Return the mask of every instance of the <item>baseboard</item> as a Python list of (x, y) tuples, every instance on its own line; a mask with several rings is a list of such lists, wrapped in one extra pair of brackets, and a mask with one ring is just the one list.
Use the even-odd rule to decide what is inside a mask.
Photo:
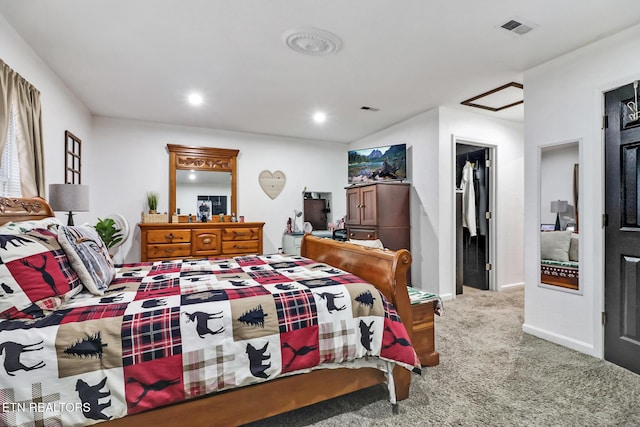
[(440, 297), (442, 301), (449, 301), (454, 299), (455, 298), (453, 294), (451, 293), (447, 293), (443, 294), (440, 294), (439, 297)]
[(516, 283), (506, 284), (501, 286), (500, 289), (500, 291), (511, 289), (520, 288), (524, 287), (524, 282), (518, 282)]
[(551, 342), (574, 350), (583, 353), (596, 357), (594, 346), (591, 344), (547, 331), (525, 324), (522, 327), (523, 332)]

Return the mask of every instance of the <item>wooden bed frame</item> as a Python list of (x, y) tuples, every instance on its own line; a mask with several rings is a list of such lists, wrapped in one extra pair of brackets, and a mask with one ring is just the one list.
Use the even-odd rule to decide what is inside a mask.
[[(109, 421), (105, 425), (111, 427), (147, 425), (159, 426), (178, 425), (198, 425), (235, 426), (266, 418), (379, 384), (386, 381), (385, 373), (373, 368), (341, 369), (318, 370), (261, 383), (181, 402), (145, 412)], [(406, 285), (406, 274), (411, 262), (411, 255), (407, 250), (389, 251), (368, 248), (309, 235), (304, 235), (301, 252), (302, 256), (348, 271), (375, 285), (396, 308), (411, 338), (412, 332), (412, 313)], [(0, 222), (40, 219), (54, 215), (52, 209), (45, 200), (40, 198), (24, 199), (0, 198)], [(411, 372), (397, 365), (393, 372), (397, 401), (408, 398)]]

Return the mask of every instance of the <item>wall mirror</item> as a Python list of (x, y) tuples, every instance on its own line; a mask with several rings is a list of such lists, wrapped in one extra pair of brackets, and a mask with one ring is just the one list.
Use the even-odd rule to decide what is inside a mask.
[(190, 214), (195, 216), (198, 221), (204, 217), (208, 220), (214, 215), (222, 213), (226, 215), (237, 214), (237, 202), (236, 173), (237, 157), (239, 150), (224, 149), (208, 147), (197, 147), (168, 144), (167, 149), (170, 155), (169, 164), (169, 206), (171, 214), (186, 215)]
[(541, 286), (547, 286), (562, 290), (579, 291), (580, 260), (579, 186), (579, 171), (580, 145), (578, 140), (540, 147), (540, 214), (540, 280)]

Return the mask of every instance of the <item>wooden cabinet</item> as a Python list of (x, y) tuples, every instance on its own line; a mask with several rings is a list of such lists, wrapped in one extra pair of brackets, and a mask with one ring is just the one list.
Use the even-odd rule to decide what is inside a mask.
[(362, 240), (380, 239), (385, 247), (393, 250), (404, 249), (410, 250), (410, 183), (376, 183), (349, 187), (346, 191), (347, 197), (347, 205), (346, 226), (349, 239)]
[(142, 223), (138, 224), (141, 231), (141, 261), (152, 261), (179, 258), (206, 257), (228, 257), (242, 255), (263, 253), (263, 222), (241, 223), (220, 223), (208, 222), (206, 223), (178, 223), (150, 224)]

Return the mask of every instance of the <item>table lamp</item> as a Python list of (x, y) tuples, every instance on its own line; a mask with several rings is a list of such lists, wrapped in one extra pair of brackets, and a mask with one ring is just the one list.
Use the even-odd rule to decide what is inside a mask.
[(561, 229), (559, 216), (561, 212), (562, 213), (566, 212), (568, 207), (568, 201), (564, 200), (559, 200), (555, 201), (551, 201), (551, 212), (557, 214), (556, 219), (555, 228), (553, 229), (557, 231)]
[(73, 212), (82, 212), (89, 211), (89, 187), (85, 185), (75, 184), (49, 184), (49, 203), (54, 211), (68, 211), (68, 226), (73, 226)]

